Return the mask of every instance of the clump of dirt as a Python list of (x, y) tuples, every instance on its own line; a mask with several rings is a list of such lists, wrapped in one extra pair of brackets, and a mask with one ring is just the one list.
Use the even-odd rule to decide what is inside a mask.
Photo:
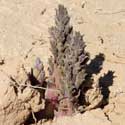
[[(36, 112), (38, 112), (43, 109), (45, 108), (45, 101), (42, 97), (41, 99), (41, 93), (36, 89), (29, 87), (21, 88), (21, 84), (18, 86), (16, 86), (16, 84), (14, 82), (10, 81), (9, 84), (6, 84), (6, 90), (1, 100), (0, 109), (0, 123), (3, 123), (7, 125), (20, 125), (26, 122), (27, 118), (28, 120), (31, 114), (33, 115)], [(34, 119), (35, 121), (35, 116)]]

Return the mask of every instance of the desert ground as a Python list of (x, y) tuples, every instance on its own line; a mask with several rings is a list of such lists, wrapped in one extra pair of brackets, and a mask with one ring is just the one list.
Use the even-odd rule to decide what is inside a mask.
[[(8, 112), (3, 110), (7, 102), (10, 106), (16, 98), (11, 91), (8, 84), (10, 80), (9, 81), (8, 75), (16, 76), (18, 74), (20, 66), (24, 64), (27, 71), (30, 71), (30, 68), (33, 66), (35, 58), (40, 57), (44, 64), (46, 69), (48, 64), (47, 63), (48, 59), (51, 54), (50, 47), (49, 34), (48, 29), (54, 24), (54, 20), (55, 10), (59, 4), (63, 4), (68, 10), (69, 14), (71, 18), (71, 23), (76, 31), (80, 31), (84, 36), (84, 40), (86, 44), (86, 50), (90, 52), (91, 60), (100, 53), (103, 53), (105, 56), (102, 69), (99, 73), (94, 75), (95, 80), (107, 73), (109, 70), (114, 72), (109, 88), (110, 93), (109, 96), (109, 103), (102, 109), (99, 108), (88, 111), (82, 114), (78, 114), (72, 117), (64, 117), (55, 119), (52, 121), (48, 121), (43, 124), (48, 125), (92, 125), (125, 125), (125, 60), (125, 1), (123, 0), (59, 0), (0, 0), (0, 111), (0, 125), (19, 125), (19, 122), (14, 122), (15, 119), (22, 120), (26, 116), (22, 114), (28, 114), (26, 109), (19, 114), (19, 110), (15, 113), (12, 106), (12, 111)], [(36, 99), (36, 100), (40, 97), (36, 91)], [(22, 98), (27, 95), (29, 91), (24, 95), (19, 97)], [(34, 111), (38, 109), (33, 104)], [(17, 106), (21, 107), (23, 104)]]

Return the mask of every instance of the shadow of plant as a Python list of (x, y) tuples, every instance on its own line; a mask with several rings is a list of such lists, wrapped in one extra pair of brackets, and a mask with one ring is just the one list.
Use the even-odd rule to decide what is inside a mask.
[[(82, 105), (88, 106), (88, 102), (86, 100), (86, 94), (88, 91), (93, 89), (93, 85), (95, 84), (93, 77), (94, 74), (97, 75), (100, 73), (103, 67), (103, 64), (105, 60), (105, 55), (101, 53), (97, 55), (96, 55), (94, 59), (91, 60), (89, 64), (87, 64), (86, 69), (86, 74), (87, 74), (85, 78), (85, 80), (80, 87), (81, 91), (81, 93), (79, 99), (79, 104)], [(109, 96), (110, 92), (109, 87), (113, 85), (114, 73), (113, 71), (109, 70), (108, 72), (103, 75), (105, 76), (101, 76), (98, 80), (97, 86), (99, 87), (101, 95), (103, 96), (102, 99), (101, 103), (99, 102), (97, 107), (101, 107), (102, 108), (106, 105), (108, 104)], [(95, 107), (93, 106), (93, 108), (97, 108)], [(93, 97), (95, 96), (93, 95), (92, 95)], [(96, 95), (96, 92), (95, 93)]]
[(114, 75), (114, 71), (110, 71), (110, 69), (108, 72), (103, 75), (105, 76), (100, 77), (99, 80), (99, 87), (101, 88), (101, 92), (103, 96), (103, 101), (102, 108), (107, 104), (108, 104), (110, 92), (109, 87), (113, 85), (113, 80), (115, 76)]
[(105, 55), (101, 53), (99, 53), (99, 54), (95, 56), (95, 58), (90, 61), (90, 62), (86, 67), (86, 74), (87, 74), (85, 78), (85, 80), (83, 84), (86, 83), (88, 83), (85, 85), (89, 85), (87, 87), (89, 86), (90, 88), (94, 82), (93, 79), (93, 74), (97, 74), (95, 75), (99, 74), (102, 69), (104, 60), (105, 60)]
[(93, 75), (91, 74), (96, 74), (97, 76), (98, 72), (99, 74), (102, 69), (103, 63), (105, 59), (105, 58), (104, 54), (100, 53), (101, 54), (96, 55), (94, 59), (92, 59), (90, 63), (87, 65), (86, 72), (91, 76)]
[[(86, 71), (87, 76), (86, 74), (85, 80), (81, 86), (82, 90), (83, 88), (87, 89), (85, 88), (91, 88), (92, 84), (94, 83), (93, 78), (93, 74), (97, 74), (95, 75), (99, 74), (102, 69), (104, 60), (105, 60), (105, 58), (104, 54), (100, 53), (99, 54), (95, 56), (95, 58), (91, 60), (89, 64), (88, 63), (85, 69)], [(86, 85), (87, 86), (84, 85), (85, 83)], [(83, 91), (85, 91), (84, 89)]]
[[(104, 75), (99, 78), (98, 83), (99, 87), (101, 90), (101, 94), (103, 95), (103, 99), (102, 103), (101, 108), (105, 108), (103, 107), (108, 104), (109, 97), (110, 93), (109, 87), (113, 85), (113, 80), (115, 76), (114, 75), (115, 72), (110, 70), (106, 73), (104, 73)], [(94, 74), (98, 75), (101, 71), (103, 67), (103, 64), (105, 60), (105, 55), (101, 53), (97, 55), (96, 55), (94, 59), (92, 59), (90, 63), (87, 65), (86, 70), (87, 74), (88, 74), (86, 78), (86, 81), (84, 81), (92, 84), (94, 83), (93, 80), (93, 76), (92, 78), (93, 74)]]

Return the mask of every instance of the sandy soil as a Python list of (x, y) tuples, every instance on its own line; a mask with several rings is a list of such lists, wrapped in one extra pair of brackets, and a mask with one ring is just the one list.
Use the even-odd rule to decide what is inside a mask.
[[(6, 64), (0, 65), (0, 70), (3, 70), (9, 74), (16, 75), (19, 66), (24, 63), (27, 70), (30, 70), (30, 68), (33, 64), (36, 57), (40, 57), (47, 67), (47, 60), (51, 53), (49, 49), (49, 37), (48, 28), (54, 24), (54, 19), (55, 9), (59, 3), (64, 4), (67, 8), (71, 17), (71, 22), (76, 30), (84, 34), (84, 39), (86, 43), (87, 47), (87, 51), (89, 51), (91, 55), (91, 58), (100, 53), (105, 53), (105, 59), (102, 71), (97, 75), (95, 75), (95, 80), (101, 76), (109, 70), (115, 71), (114, 75), (117, 76), (113, 79), (113, 83), (110, 87), (110, 97), (109, 104), (103, 110), (99, 109), (93, 110), (82, 115), (78, 114), (72, 118), (61, 118), (56, 120), (51, 124), (62, 125), (73, 125), (77, 124), (81, 125), (85, 124), (89, 125), (94, 124), (109, 125), (107, 124), (116, 125), (124, 125), (125, 123), (125, 67), (125, 0), (85, 0), (40, 0), (0, 0), (0, 64), (4, 60)], [(0, 81), (1, 86), (0, 91), (0, 96), (3, 96), (5, 85), (7, 79), (4, 74), (0, 71), (1, 80)], [(2, 103), (2, 99), (0, 99), (0, 103)], [(45, 124), (50, 124), (49, 122)], [(4, 123), (0, 123), (2, 125)]]

